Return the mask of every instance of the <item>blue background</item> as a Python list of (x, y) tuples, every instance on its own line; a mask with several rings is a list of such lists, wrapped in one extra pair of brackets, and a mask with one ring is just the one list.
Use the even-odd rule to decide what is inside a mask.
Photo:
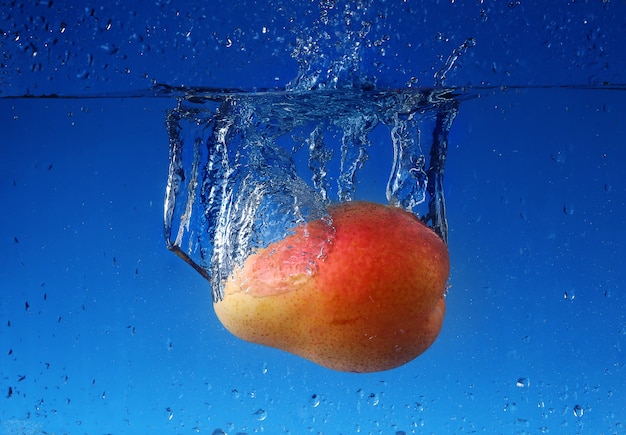
[[(389, 372), (361, 375), (332, 372), (286, 353), (242, 342), (226, 332), (214, 316), (207, 282), (164, 248), (162, 220), (169, 151), (164, 114), (176, 104), (175, 99), (127, 97), (156, 83), (252, 89), (285, 86), (298, 72), (292, 55), (295, 39), (321, 15), (318, 2), (109, 2), (2, 2), (0, 28), (0, 208), (0, 433), (210, 433), (219, 428), (228, 434), (243, 433), (620, 433), (625, 431), (626, 375), (626, 297), (623, 292), (626, 196), (623, 170), (626, 104), (626, 67), (621, 45), (626, 27), (626, 1), (551, 2), (447, 1), (425, 3), (409, 1), (374, 2), (365, 14), (376, 23), (369, 38), (387, 42), (363, 52), (363, 73), (376, 76), (380, 87), (429, 86), (451, 52), (470, 36), (477, 40), (448, 78), (448, 85), (506, 85), (463, 103), (451, 132), (446, 184), (452, 267), (445, 325), (436, 344), (416, 361)], [(65, 99), (13, 98), (54, 93), (78, 98)], [(542, 85), (592, 85), (591, 89), (546, 88)], [(389, 169), (381, 167), (381, 179), (386, 181)]]

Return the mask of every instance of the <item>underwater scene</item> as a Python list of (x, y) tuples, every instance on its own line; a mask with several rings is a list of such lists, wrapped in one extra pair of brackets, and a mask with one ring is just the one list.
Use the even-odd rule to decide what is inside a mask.
[(0, 434), (466, 434), (618, 434), (626, 431), (626, 332), (625, 255), (626, 63), (621, 42), (626, 31), (626, 2), (610, 0), (557, 2), (519, 1), (316, 0), (306, 1), (143, 1), (99, 3), (54, 1), (2, 2), (0, 26), (0, 231)]

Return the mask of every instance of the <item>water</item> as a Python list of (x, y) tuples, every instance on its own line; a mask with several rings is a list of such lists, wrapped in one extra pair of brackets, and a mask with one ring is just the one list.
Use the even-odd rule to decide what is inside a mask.
[[(621, 229), (626, 208), (622, 168), (625, 135), (623, 90), (559, 89), (496, 89), (462, 102), (450, 133), (445, 175), (445, 188), (452, 269), (445, 324), (438, 340), (429, 351), (407, 366), (383, 374), (355, 375), (330, 372), (291, 355), (241, 342), (224, 331), (213, 315), (210, 289), (207, 281), (166, 250), (163, 239), (163, 202), (168, 176), (169, 138), (165, 123), (166, 114), (178, 105), (176, 98), (50, 99), (1, 100), (4, 150), (0, 164), (3, 175), (1, 227), (3, 259), (0, 298), (1, 369), (0, 427), (9, 434), (13, 428), (63, 433), (90, 432), (132, 433), (137, 430), (211, 433), (220, 427), (227, 433), (289, 432), (351, 430), (358, 422), (361, 432), (469, 432), (610, 432), (623, 427), (625, 329), (622, 254), (626, 235)], [(359, 199), (384, 201), (393, 161), (390, 145), (378, 150), (378, 138), (389, 140), (389, 128), (374, 131), (367, 161), (356, 190)], [(336, 199), (338, 164), (328, 164), (329, 195)], [(303, 145), (298, 156), (305, 156), (299, 169), (308, 171), (308, 149)], [(262, 422), (255, 413), (261, 408), (268, 414)], [(380, 157), (385, 165), (370, 164)]]
[[(262, 10), (245, 2), (222, 1), (147, 5), (140, 2), (113, 2), (83, 9), (57, 1), (12, 3), (2, 10), (0, 99), (0, 229), (0, 433), (394, 433), (622, 433), (624, 429), (626, 331), (623, 260), (626, 210), (623, 163), (626, 159), (623, 35), (623, 2), (383, 2), (367, 1), (271, 2)], [(245, 343), (227, 334), (212, 313), (211, 265), (213, 236), (224, 242), (227, 261), (236, 262), (238, 253), (278, 237), (291, 225), (321, 213), (326, 202), (352, 198), (399, 204), (426, 218), (443, 215), (452, 266), (445, 324), (437, 342), (421, 358), (390, 372), (361, 375), (332, 372), (286, 353)], [(445, 186), (430, 181), (430, 135), (405, 134), (418, 130), (408, 119), (371, 115), (372, 94), (401, 88), (414, 97), (434, 85), (457, 90), (452, 99), (461, 103), (446, 136)], [(237, 143), (259, 152), (238, 156), (232, 147), (217, 155), (215, 179), (231, 171), (233, 186), (249, 194), (232, 203), (249, 213), (226, 213), (218, 189), (206, 223), (203, 214), (212, 194), (202, 186), (204, 165), (188, 166), (203, 151), (216, 123), (245, 117), (264, 134), (226, 136), (217, 144)], [(200, 272), (200, 276), (164, 248), (163, 201), (168, 185), (170, 148), (174, 137), (182, 139), (185, 174), (168, 241)], [(303, 200), (296, 214), (292, 201), (275, 231), (254, 228), (262, 209), (281, 214), (269, 199), (273, 193)], [(329, 129), (307, 100), (333, 97), (340, 108), (354, 102), (344, 114), (328, 103), (320, 111), (344, 120)], [(284, 184), (255, 191), (240, 169), (246, 167), (259, 179), (280, 172)], [(235, 110), (212, 115), (228, 99), (263, 111), (264, 117)], [(158, 83), (220, 86), (220, 90), (191, 88), (142, 92)], [(251, 216), (238, 223), (249, 238), (238, 240), (227, 216)], [(190, 203), (186, 187), (195, 172), (200, 194)], [(444, 191), (446, 208), (431, 213), (430, 200)], [(288, 102), (275, 87), (297, 93), (298, 100)], [(409, 154), (394, 153), (394, 142), (408, 144)], [(437, 126), (419, 112), (417, 125)], [(210, 227), (216, 233), (203, 236), (190, 231)], [(74, 98), (20, 98), (55, 94)], [(179, 217), (189, 210), (189, 226)], [(227, 92), (231, 98), (206, 98)], [(290, 106), (298, 116), (284, 116)]]

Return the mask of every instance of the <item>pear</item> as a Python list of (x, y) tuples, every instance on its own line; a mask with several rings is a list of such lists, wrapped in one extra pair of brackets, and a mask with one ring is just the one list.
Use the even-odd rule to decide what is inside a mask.
[[(349, 372), (374, 372), (392, 369), (410, 362), (431, 346), (441, 329), (445, 312), (445, 292), (449, 271), (449, 255), (446, 245), (432, 230), (411, 213), (399, 208), (368, 202), (351, 201), (329, 207), (333, 232), (325, 221), (314, 220), (300, 226), (290, 235), (252, 254), (232, 274), (225, 283), (224, 299), (214, 304), (216, 315), (227, 330), (243, 340), (283, 350), (307, 359), (330, 369)], [(319, 244), (325, 240), (328, 248), (320, 256)]]

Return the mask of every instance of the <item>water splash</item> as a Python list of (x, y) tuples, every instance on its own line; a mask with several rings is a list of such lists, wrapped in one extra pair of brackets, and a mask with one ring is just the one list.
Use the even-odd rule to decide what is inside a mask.
[[(320, 0), (318, 19), (297, 35), (292, 55), (298, 65), (298, 75), (286, 85), (286, 91), (254, 92), (167, 87), (167, 91), (179, 94), (179, 106), (169, 113), (167, 121), (170, 140), (170, 167), (165, 206), (165, 233), (168, 247), (211, 282), (214, 302), (222, 298), (224, 282), (250, 254), (292, 233), (295, 228), (313, 219), (322, 219), (328, 226), (328, 235), (311, 251), (311, 262), (301, 262), (303, 269), (325, 255), (335, 233), (326, 207), (331, 203), (358, 200), (362, 174), (371, 163), (370, 151), (373, 146), (378, 153), (383, 144), (372, 145), (372, 137), (377, 129), (387, 129), (389, 150), (393, 150), (393, 159), (384, 191), (388, 204), (416, 213), (447, 243), (447, 227), (443, 181), (448, 135), (462, 95), (442, 86), (458, 60), (476, 42), (469, 38), (449, 56), (445, 64), (435, 75), (435, 89), (376, 90), (376, 75), (369, 75), (362, 68), (367, 50), (378, 49), (389, 36), (375, 34), (384, 27), (372, 0), (343, 1)], [(293, 273), (310, 273), (306, 269)]]
[(386, 195), (391, 205), (411, 210), (426, 199), (427, 176), (424, 170), (425, 158), (420, 145), (420, 130), (414, 116), (405, 117), (400, 114), (393, 114), (391, 134), (394, 155), (393, 166), (387, 186)]
[(374, 0), (361, 0), (344, 2), (333, 0), (321, 0), (319, 4), (319, 17), (311, 27), (304, 29), (296, 38), (295, 47), (291, 53), (298, 65), (298, 75), (285, 86), (288, 91), (301, 91), (339, 89), (372, 89), (375, 84), (375, 78), (364, 75), (361, 69), (364, 50), (374, 44), (369, 38), (373, 26), (375, 9), (372, 5)]
[(327, 165), (333, 156), (333, 152), (326, 145), (323, 138), (323, 134), (321, 129), (318, 125), (311, 133), (307, 139), (309, 154), (308, 167), (312, 174), (312, 179), (314, 187), (319, 191), (322, 198), (325, 203), (329, 203), (329, 191), (330, 187), (327, 175)]
[(436, 72), (434, 76), (435, 86), (441, 87), (445, 86), (445, 84), (448, 74), (453, 70), (461, 56), (467, 52), (469, 48), (476, 46), (476, 41), (474, 38), (470, 37), (463, 42), (460, 46), (454, 49), (447, 59), (444, 65), (441, 69)]
[[(214, 301), (221, 300), (224, 282), (251, 253), (287, 236), (297, 227), (315, 219), (322, 219), (328, 226), (328, 236), (311, 250), (311, 261), (301, 263), (302, 273), (308, 273), (307, 265), (324, 256), (335, 234), (327, 210), (328, 203), (360, 199), (359, 186), (364, 171), (371, 165), (380, 166), (380, 162), (368, 158), (374, 131), (387, 131), (388, 144), (376, 142), (376, 148), (386, 146), (395, 151), (385, 191), (389, 204), (414, 212), (430, 225), (443, 239), (448, 240), (442, 184), (448, 134), (461, 97), (449, 89), (357, 90), (310, 91), (304, 92), (218, 93), (187, 89), (177, 108), (168, 113), (167, 123), (170, 140), (170, 166), (165, 205), (165, 234), (169, 249), (177, 253), (211, 282)], [(423, 150), (431, 150), (427, 157)]]

